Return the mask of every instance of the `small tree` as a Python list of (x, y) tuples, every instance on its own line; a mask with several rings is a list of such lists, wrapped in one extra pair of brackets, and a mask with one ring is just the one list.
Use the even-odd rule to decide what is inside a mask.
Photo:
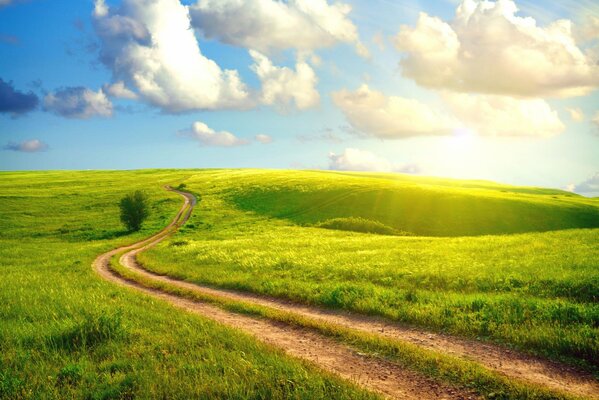
[(129, 194), (122, 198), (119, 205), (121, 210), (120, 219), (129, 231), (139, 231), (144, 220), (148, 217), (149, 213), (148, 200), (146, 195), (142, 192), (138, 190), (131, 194)]

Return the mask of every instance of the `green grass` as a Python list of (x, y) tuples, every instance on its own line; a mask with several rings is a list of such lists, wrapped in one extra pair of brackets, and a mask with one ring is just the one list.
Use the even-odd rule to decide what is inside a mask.
[(119, 255), (111, 259), (111, 268), (125, 279), (136, 282), (146, 287), (156, 289), (192, 300), (210, 303), (229, 311), (265, 318), (291, 325), (309, 329), (347, 344), (361, 352), (378, 357), (382, 356), (406, 368), (447, 384), (467, 388), (486, 398), (494, 399), (551, 400), (576, 398), (567, 394), (549, 390), (539, 386), (520, 382), (488, 369), (475, 362), (425, 349), (412, 344), (329, 324), (290, 312), (278, 310), (241, 301), (231, 300), (178, 287), (168, 283), (146, 278), (120, 265), (118, 261)]
[[(157, 231), (170, 221), (182, 203), (180, 197), (161, 188), (166, 184), (177, 185), (197, 171), (164, 171), (101, 172), (30, 172), (0, 173), (0, 376), (0, 398), (68, 399), (73, 398), (100, 399), (160, 398), (303, 399), (370, 399), (374, 396), (258, 343), (248, 336), (205, 319), (182, 312), (154, 299), (104, 281), (94, 274), (90, 265), (98, 254), (123, 244), (134, 242)], [(124, 194), (136, 189), (146, 190), (150, 198), (152, 213), (142, 231), (128, 236), (120, 225), (118, 201)]]
[[(221, 170), (198, 173), (185, 181), (188, 189), (203, 196), (188, 225), (170, 240), (141, 255), (142, 262), (152, 270), (196, 282), (281, 297), (301, 302), (377, 315), (438, 331), (499, 342), (512, 347), (587, 367), (597, 372), (599, 348), (599, 229), (583, 229), (593, 225), (599, 209), (596, 200), (551, 190), (504, 186), (488, 183), (409, 178), (399, 175), (372, 175), (284, 171)], [(366, 218), (392, 227), (416, 232), (418, 218), (431, 221), (428, 210), (432, 212), (446, 237), (402, 237), (321, 229), (309, 225), (332, 218)], [(456, 236), (463, 233), (473, 234), (474, 220), (445, 218), (458, 212), (455, 205), (461, 201), (476, 215), (484, 210), (486, 217), (479, 221), (480, 229), (527, 233), (479, 236)], [(407, 215), (408, 222), (404, 223), (394, 199), (402, 197), (404, 190), (421, 210), (417, 215)], [(435, 207), (429, 210), (425, 205), (436, 196)], [(547, 232), (552, 227), (572, 229)], [(373, 199), (379, 199), (376, 207), (372, 205)]]
[[(0, 398), (282, 398), (370, 398), (374, 396), (283, 355), (242, 334), (199, 317), (189, 315), (153, 299), (105, 282), (94, 274), (90, 264), (99, 253), (136, 241), (166, 226), (181, 205), (180, 197), (161, 188), (167, 184), (201, 195), (201, 200), (188, 223), (172, 238), (140, 256), (145, 265), (156, 271), (198, 282), (281, 297), (307, 303), (377, 315), (436, 330), (488, 340), (581, 365), (597, 372), (599, 333), (599, 231), (596, 219), (599, 201), (553, 190), (505, 186), (486, 182), (457, 181), (388, 174), (357, 174), (310, 172), (235, 170), (165, 170), (117, 172), (0, 172)], [(430, 355), (393, 343), (313, 324), (313, 328), (446, 381), (472, 386), (485, 393), (496, 389), (502, 397), (545, 398), (543, 391), (502, 381), (474, 364)], [(141, 232), (129, 235), (119, 224), (118, 199), (137, 188), (149, 194), (152, 213)], [(294, 323), (292, 317), (231, 304), (230, 309)], [(399, 236), (352, 232), (373, 227), (412, 232), (421, 236)], [(316, 228), (321, 222), (335, 229)]]
[(518, 233), (576, 228), (599, 228), (599, 207), (571, 193), (555, 190), (514, 187), (481, 182), (454, 181), (426, 178), (416, 179), (397, 174), (345, 174), (318, 172), (289, 172), (279, 173), (256, 171), (252, 176), (240, 177), (236, 182), (236, 188), (230, 190), (228, 199), (239, 208), (278, 218), (285, 218), (299, 224), (312, 224), (335, 218), (358, 217), (378, 222), (398, 230), (428, 236), (453, 236)]
[(358, 217), (350, 217), (346, 218), (337, 218), (329, 219), (314, 226), (320, 228), (349, 231), (365, 233), (373, 233), (385, 235), (404, 236), (411, 236), (411, 233), (397, 230), (381, 223), (377, 221), (373, 221)]

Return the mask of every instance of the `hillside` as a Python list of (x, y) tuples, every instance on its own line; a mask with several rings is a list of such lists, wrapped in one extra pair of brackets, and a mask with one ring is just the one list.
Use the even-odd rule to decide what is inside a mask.
[(599, 208), (596, 201), (559, 190), (502, 185), (484, 181), (466, 181), (409, 176), (398, 174), (376, 174), (305, 171), (245, 171), (235, 174), (235, 185), (229, 188), (228, 199), (238, 208), (273, 217), (287, 219), (301, 225), (313, 225), (332, 219), (357, 217), (385, 225), (393, 229), (421, 236), (466, 236), (492, 234), (505, 234), (580, 228), (599, 227)]

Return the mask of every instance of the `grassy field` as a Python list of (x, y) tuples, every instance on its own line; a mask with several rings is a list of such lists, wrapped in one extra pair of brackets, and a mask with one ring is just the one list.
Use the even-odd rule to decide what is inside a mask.
[[(129, 172), (30, 172), (0, 173), (0, 375), (0, 398), (68, 399), (73, 398), (101, 399), (161, 398), (302, 399), (370, 399), (374, 396), (258, 343), (250, 337), (207, 320), (180, 312), (163, 303), (103, 281), (91, 270), (91, 263), (98, 254), (123, 244), (134, 242), (159, 230), (173, 217), (181, 202), (179, 197), (162, 189), (162, 185), (177, 183), (199, 172), (162, 170)], [(136, 189), (145, 190), (150, 196), (152, 213), (143, 230), (131, 236), (122, 230), (118, 217), (118, 201), (124, 194)]]
[[(168, 224), (182, 202), (178, 196), (163, 189), (162, 185), (183, 183), (201, 199), (189, 222), (175, 236), (139, 257), (146, 266), (159, 272), (217, 286), (246, 290), (308, 303), (378, 315), (432, 329), (501, 342), (517, 348), (583, 365), (596, 372), (599, 336), (599, 217), (599, 201), (559, 191), (396, 175), (244, 170), (164, 170), (119, 172), (0, 172), (0, 398), (236, 398), (361, 399), (373, 396), (331, 376), (285, 356), (240, 333), (101, 280), (91, 269), (92, 260), (100, 253), (147, 236)], [(147, 191), (153, 212), (141, 232), (127, 235), (118, 219), (118, 199), (137, 188)]]
[[(486, 182), (440, 180), (391, 174), (350, 174), (315, 172), (229, 170), (210, 170), (187, 176), (184, 180), (189, 190), (201, 194), (201, 201), (189, 223), (172, 239), (141, 255), (140, 260), (152, 270), (197, 282), (282, 297), (302, 302), (378, 315), (427, 328), (504, 343), (509, 346), (588, 367), (597, 372), (599, 348), (599, 202), (556, 190), (504, 186)], [(351, 232), (360, 229), (360, 221), (372, 232), (378, 229), (382, 234)]]

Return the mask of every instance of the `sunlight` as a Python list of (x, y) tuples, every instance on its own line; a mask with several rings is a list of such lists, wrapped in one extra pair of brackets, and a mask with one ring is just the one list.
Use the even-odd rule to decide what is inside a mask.
[(441, 173), (446, 176), (456, 178), (471, 178), (476, 177), (477, 171), (472, 167), (476, 166), (481, 167), (486, 161), (481, 159), (482, 149), (482, 141), (475, 131), (465, 128), (457, 128), (451, 136), (440, 139), (431, 154), (432, 157), (430, 166), (435, 173)]
[(447, 143), (448, 150), (453, 154), (458, 155), (462, 155), (471, 152), (475, 147), (477, 143), (477, 139), (478, 135), (474, 130), (466, 128), (457, 128), (449, 139)]

